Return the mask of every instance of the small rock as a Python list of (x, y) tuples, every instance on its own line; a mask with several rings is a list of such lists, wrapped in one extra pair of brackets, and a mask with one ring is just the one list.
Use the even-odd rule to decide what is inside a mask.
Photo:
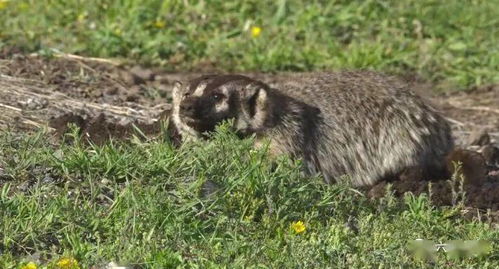
[(468, 139), (468, 144), (471, 145), (483, 146), (489, 144), (491, 141), (491, 139), (489, 134), (486, 129), (477, 129), (471, 133)]
[(54, 177), (50, 176), (52, 175), (46, 174), (42, 180), (43, 185), (44, 184), (48, 184), (56, 182), (55, 181)]
[(36, 110), (45, 108), (48, 104), (48, 100), (44, 98), (41, 98), (31, 97), (26, 100), (20, 101), (18, 101), (18, 105), (24, 109), (31, 110)]

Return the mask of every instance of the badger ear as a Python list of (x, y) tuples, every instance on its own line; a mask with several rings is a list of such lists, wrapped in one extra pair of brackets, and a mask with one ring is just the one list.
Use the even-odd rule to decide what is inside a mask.
[(266, 86), (262, 83), (251, 83), (244, 88), (242, 92), (242, 98), (241, 103), (243, 112), (253, 128), (258, 128), (262, 127), (267, 115), (268, 109), (268, 91)]
[(181, 96), (181, 92), (182, 84), (180, 81), (174, 81), (172, 92), (173, 102), (181, 101), (180, 100)]

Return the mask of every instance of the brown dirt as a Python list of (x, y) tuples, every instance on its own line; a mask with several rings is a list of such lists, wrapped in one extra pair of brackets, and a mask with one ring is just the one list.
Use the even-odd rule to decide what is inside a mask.
[[(68, 56), (48, 58), (32, 55), (15, 54), (11, 51), (0, 52), (0, 128), (8, 128), (15, 131), (29, 131), (48, 125), (57, 138), (66, 132), (68, 123), (73, 123), (80, 127), (83, 133), (91, 142), (102, 143), (111, 137), (121, 139), (129, 137), (137, 127), (146, 135), (154, 135), (160, 132), (162, 119), (166, 118), (170, 111), (171, 89), (174, 80), (184, 81), (199, 75), (199, 73), (174, 74), (136, 66), (128, 67), (101, 61)], [(392, 184), (392, 189), (397, 196), (409, 191), (416, 193), (428, 192), (436, 205), (449, 205), (461, 202), (473, 208), (499, 210), (499, 150), (497, 146), (499, 142), (499, 84), (475, 88), (462, 92), (438, 95), (430, 91), (432, 85), (415, 80), (410, 80), (416, 90), (441, 109), (453, 124), (453, 129), (458, 145), (467, 150), (458, 150), (449, 157), (449, 170), (453, 171), (454, 167), (452, 161), (463, 161), (462, 171), (463, 178), (456, 177), (452, 180), (443, 180), (428, 182), (418, 180), (418, 173), (408, 172), (402, 175), (399, 180), (391, 182), (382, 182), (365, 191), (367, 195), (374, 198), (383, 196), (388, 183)], [(272, 83), (280, 79), (279, 74), (265, 74), (251, 73), (253, 77)], [(458, 195), (465, 191), (464, 200)], [(467, 215), (475, 209), (469, 209)]]

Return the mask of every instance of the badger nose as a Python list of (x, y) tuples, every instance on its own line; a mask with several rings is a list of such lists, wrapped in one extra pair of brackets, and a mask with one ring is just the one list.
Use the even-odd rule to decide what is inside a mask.
[(188, 100), (186, 100), (180, 104), (180, 111), (182, 115), (189, 117), (191, 117), (191, 118), (195, 116), (195, 105), (194, 101)]
[(192, 111), (194, 106), (192, 106), (194, 105), (189, 103), (187, 104), (182, 104), (180, 105), (180, 109), (185, 112), (189, 112)]

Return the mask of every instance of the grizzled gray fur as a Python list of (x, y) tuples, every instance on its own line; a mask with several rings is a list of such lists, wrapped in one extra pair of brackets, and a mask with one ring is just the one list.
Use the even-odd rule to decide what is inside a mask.
[(335, 73), (311, 73), (288, 76), (272, 86), (242, 75), (211, 75), (199, 77), (183, 85), (178, 81), (174, 87), (172, 121), (183, 141), (202, 138), (204, 133), (212, 131), (217, 124), (226, 119), (234, 119), (234, 129), (242, 135), (256, 134), (256, 147), (269, 142), (271, 154), (286, 154), (303, 160), (306, 169), (310, 174), (321, 173), (327, 182), (331, 182), (343, 175), (349, 175), (354, 185), (359, 186), (372, 185), (381, 179), (392, 177), (408, 169), (414, 168), (421, 169), (424, 173), (443, 169), (445, 156), (454, 148), (449, 124), (436, 110), (426, 103), (403, 83), (394, 78), (372, 72), (339, 72)]

